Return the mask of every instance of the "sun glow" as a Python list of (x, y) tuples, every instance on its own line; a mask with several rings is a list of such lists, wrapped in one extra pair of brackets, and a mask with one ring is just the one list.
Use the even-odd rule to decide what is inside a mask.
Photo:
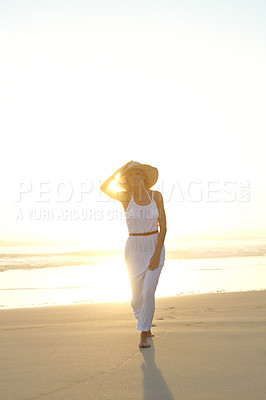
[[(109, 8), (103, 14), (89, 2), (68, 2), (68, 11), (57, 13), (62, 7), (56, 0), (57, 9), (47, 7), (44, 13), (38, 6), (25, 8), (17, 3), (17, 14), (13, 16), (13, 8), (7, 4), (0, 14), (2, 25), (0, 47), (2, 57), (0, 66), (1, 86), (0, 104), (2, 112), (0, 129), (3, 133), (2, 170), (6, 171), (1, 178), (2, 191), (0, 213), (2, 237), (31, 238), (95, 238), (95, 231), (99, 232), (98, 240), (108, 242), (109, 221), (104, 213), (108, 206), (106, 197), (94, 198), (104, 180), (120, 166), (132, 159), (155, 166), (159, 169), (160, 190), (169, 183), (172, 187), (181, 177), (187, 181), (230, 180), (251, 182), (252, 201), (220, 202), (220, 207), (214, 207), (204, 199), (200, 202), (188, 199), (180, 202), (166, 201), (168, 221), (172, 224), (168, 235), (205, 231), (213, 228), (236, 229), (264, 228), (266, 224), (264, 209), (266, 190), (261, 184), (260, 171), (265, 170), (265, 119), (266, 65), (264, 36), (265, 24), (259, 25), (262, 13), (248, 12), (248, 5), (241, 18), (230, 2), (224, 2), (224, 18), (235, 12), (234, 19), (229, 18), (225, 24), (217, 10), (210, 2), (200, 4), (198, 15), (191, 13), (197, 9), (189, 3), (162, 2), (153, 9), (144, 0), (129, 11), (125, 2), (117, 2), (117, 7)], [(25, 179), (41, 183), (58, 179), (69, 180), (75, 185), (81, 177), (85, 180), (96, 180), (91, 191), (78, 206), (91, 209), (87, 222), (72, 218), (67, 227), (65, 222), (50, 220), (37, 221), (16, 219), (19, 206), (23, 211), (47, 207), (45, 202), (16, 203), (12, 194), (13, 186)], [(63, 207), (76, 208), (77, 204), (70, 199)], [(122, 190), (115, 180), (111, 187), (116, 191)], [(242, 25), (244, 13), (249, 23)]]
[(114, 180), (110, 183), (110, 189), (114, 191), (119, 192), (123, 191), (123, 190), (119, 185), (118, 180), (119, 182), (119, 178), (121, 174), (120, 173), (116, 175)]

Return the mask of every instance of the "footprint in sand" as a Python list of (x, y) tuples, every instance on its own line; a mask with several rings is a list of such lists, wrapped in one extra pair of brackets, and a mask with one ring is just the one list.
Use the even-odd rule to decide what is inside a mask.
[[(203, 324), (207, 324), (204, 322), (203, 322), (199, 321), (201, 322), (187, 323), (186, 322), (185, 326), (193, 326), (197, 327), (198, 325), (198, 327)], [(208, 327), (206, 326), (204, 326), (204, 329), (208, 329)], [(203, 329), (203, 326), (202, 327)]]
[(173, 315), (168, 315), (165, 317), (156, 317), (156, 320), (160, 320), (171, 319), (175, 319), (175, 316)]

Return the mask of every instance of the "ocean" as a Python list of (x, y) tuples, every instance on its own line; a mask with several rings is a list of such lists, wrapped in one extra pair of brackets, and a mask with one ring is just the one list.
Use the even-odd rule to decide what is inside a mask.
[[(49, 306), (56, 305), (130, 300), (131, 294), (124, 257), (123, 250), (108, 251), (100, 250), (88, 250), (84, 244), (48, 244), (32, 243), (14, 244), (2, 241), (0, 245), (0, 309)], [(170, 247), (166, 245), (166, 258), (156, 292), (156, 297), (175, 296), (203, 293), (246, 291), (266, 289), (266, 238), (248, 240), (183, 242)]]

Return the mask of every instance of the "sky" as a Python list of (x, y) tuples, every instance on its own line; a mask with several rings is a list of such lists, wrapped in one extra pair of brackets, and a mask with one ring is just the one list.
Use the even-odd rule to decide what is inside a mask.
[(120, 1), (0, 1), (0, 105), (1, 157), (0, 240), (84, 240), (93, 247), (118, 247), (128, 234), (121, 204), (110, 200), (99, 191), (100, 183), (130, 159), (155, 166), (159, 169), (159, 179), (154, 188), (163, 192), (167, 217), (167, 241), (172, 245), (182, 238), (264, 234), (266, 225), (265, 208), (266, 192), (263, 171), (265, 171), (266, 46), (265, 2), (261, 1)]

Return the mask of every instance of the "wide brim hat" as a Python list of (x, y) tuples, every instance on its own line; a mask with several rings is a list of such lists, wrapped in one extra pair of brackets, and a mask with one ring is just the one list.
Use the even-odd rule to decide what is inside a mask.
[(126, 182), (125, 177), (128, 172), (133, 169), (138, 169), (142, 170), (145, 174), (146, 175), (145, 184), (148, 189), (152, 187), (157, 182), (159, 173), (157, 168), (150, 165), (140, 163), (136, 161), (131, 161), (126, 168), (122, 171), (120, 176), (118, 182), (121, 187), (125, 186)]

